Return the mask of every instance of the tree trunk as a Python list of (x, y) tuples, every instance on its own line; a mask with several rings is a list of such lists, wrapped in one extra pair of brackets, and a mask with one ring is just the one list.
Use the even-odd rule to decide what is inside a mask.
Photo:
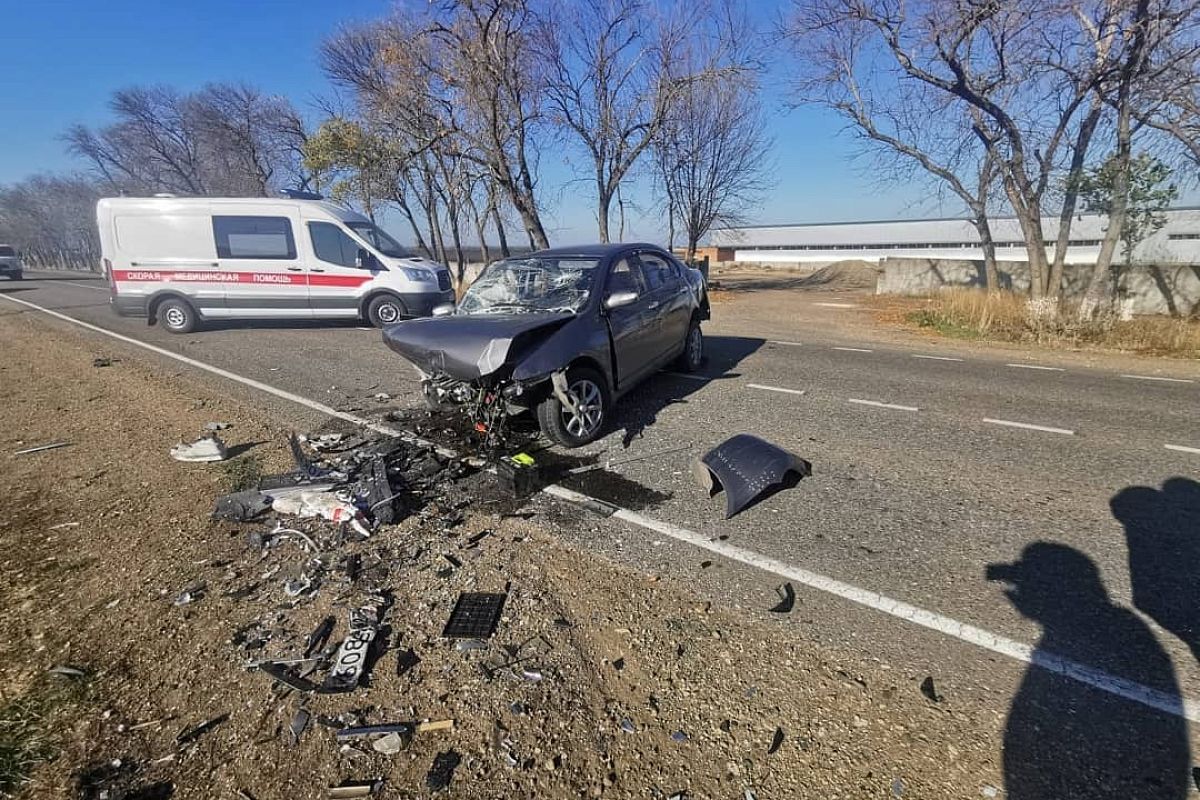
[(1090, 141), (1100, 119), (1103, 108), (1102, 100), (1096, 99), (1081, 123), (1073, 152), (1060, 215), (1053, 260), (1048, 281), (1048, 289), (1051, 296), (1058, 296), (1062, 288), (1065, 259), (1069, 245), (1072, 222), (1078, 199), (1078, 179), (1082, 174), (1085, 164), (1086, 155)]
[(502, 217), (497, 206), (493, 205), (491, 210), (494, 223), (497, 231), (499, 247), (502, 257), (506, 258), (510, 256), (510, 250)]
[(529, 236), (531, 249), (549, 249), (549, 242), (546, 233), (536, 209), (530, 203), (530, 199), (523, 196), (513, 197), (513, 204), (521, 218)]
[(1000, 281), (996, 257), (995, 243), (990, 228), (990, 224), (986, 215), (982, 210), (976, 210), (972, 221), (979, 235), (984, 258), (985, 286), (988, 293), (994, 293), (1000, 290)]
[(602, 243), (610, 243), (609, 222), (609, 215), (612, 196), (602, 188), (598, 192), (597, 213), (599, 241)]

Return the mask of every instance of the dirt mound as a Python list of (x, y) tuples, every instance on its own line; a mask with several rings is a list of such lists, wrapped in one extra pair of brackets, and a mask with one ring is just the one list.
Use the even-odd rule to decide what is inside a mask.
[(848, 260), (834, 263), (820, 269), (815, 272), (800, 279), (797, 283), (798, 288), (834, 290), (874, 289), (880, 272), (878, 265), (860, 260)]

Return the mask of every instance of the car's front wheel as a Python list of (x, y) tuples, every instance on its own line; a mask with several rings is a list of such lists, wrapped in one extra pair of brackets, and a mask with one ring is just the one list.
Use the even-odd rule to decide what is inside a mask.
[(692, 319), (684, 343), (684, 348), (677, 361), (676, 368), (680, 371), (690, 373), (699, 369), (702, 364), (704, 351), (702, 334), (699, 319)]
[(161, 303), (158, 307), (156, 315), (158, 322), (169, 332), (179, 334), (186, 334), (195, 330), (198, 323), (198, 315), (191, 305), (182, 299), (170, 298)]
[(383, 294), (372, 299), (368, 306), (367, 315), (369, 322), (375, 327), (379, 328), (399, 322), (403, 319), (405, 311), (403, 304), (397, 297), (391, 295)]
[(611, 400), (606, 381), (598, 371), (588, 367), (574, 367), (566, 373), (566, 395), (571, 404), (568, 408), (553, 392), (537, 406), (537, 416), (540, 429), (546, 437), (557, 444), (570, 448), (580, 447), (598, 438), (607, 419)]

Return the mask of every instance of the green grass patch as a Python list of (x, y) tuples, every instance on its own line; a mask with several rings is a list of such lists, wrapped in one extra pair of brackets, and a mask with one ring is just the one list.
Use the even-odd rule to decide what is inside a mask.
[(932, 309), (922, 309), (909, 313), (906, 317), (908, 321), (922, 328), (933, 330), (942, 335), (953, 338), (968, 339), (976, 339), (982, 336), (981, 332), (945, 316)]
[(246, 454), (223, 463), (224, 477), (228, 492), (246, 491), (257, 488), (263, 474), (263, 464), (256, 454)]
[(12, 797), (29, 780), (33, 770), (40, 764), (52, 760), (58, 752), (57, 729), (57, 716), (66, 708), (80, 703), (88, 696), (87, 680), (48, 678), (44, 682), (30, 690), (25, 695), (0, 703), (0, 798)]

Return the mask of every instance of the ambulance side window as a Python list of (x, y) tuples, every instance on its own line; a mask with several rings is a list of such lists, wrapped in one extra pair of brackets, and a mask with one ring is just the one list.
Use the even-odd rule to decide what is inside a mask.
[(335, 224), (323, 222), (309, 222), (308, 227), (313, 248), (317, 258), (322, 261), (346, 267), (357, 267), (356, 258), (360, 245), (345, 233)]
[(287, 217), (249, 216), (212, 216), (212, 226), (218, 257), (228, 259), (262, 259), (293, 260), (297, 257), (290, 221)]

